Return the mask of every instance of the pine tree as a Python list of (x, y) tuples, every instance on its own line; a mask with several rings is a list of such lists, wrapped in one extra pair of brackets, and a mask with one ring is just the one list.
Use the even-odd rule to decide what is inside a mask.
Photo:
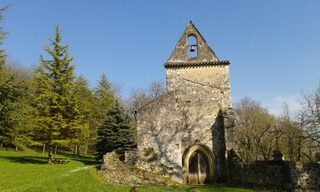
[(116, 101), (109, 110), (106, 114), (104, 121), (98, 130), (97, 151), (97, 157), (100, 159), (106, 152), (117, 151), (124, 151), (136, 147), (135, 134), (134, 130), (131, 125), (131, 121), (130, 117), (128, 113), (120, 103), (119, 101)]
[(102, 74), (97, 87), (95, 90), (95, 96), (97, 99), (97, 103), (98, 101), (99, 108), (97, 112), (97, 116), (98, 122), (100, 119), (100, 123), (101, 123), (105, 114), (107, 110), (109, 110), (111, 106), (112, 106), (116, 99), (115, 92), (112, 85), (107, 78), (108, 77), (104, 74)]
[(93, 106), (93, 115), (91, 116), (94, 120), (90, 126), (90, 144), (93, 144), (94, 148), (96, 145), (97, 137), (97, 133), (99, 126), (101, 126), (102, 122), (104, 121), (105, 115), (107, 112), (115, 102), (116, 101), (116, 97), (114, 89), (112, 84), (110, 83), (105, 74), (102, 74), (99, 81), (97, 86), (94, 91), (94, 98), (95, 98)]
[(48, 162), (51, 162), (52, 145), (59, 145), (66, 146), (71, 143), (71, 139), (76, 139), (79, 135), (81, 128), (81, 121), (79, 118), (79, 110), (73, 94), (74, 69), (74, 65), (71, 63), (73, 59), (68, 55), (68, 46), (61, 45), (62, 36), (61, 38), (59, 27), (56, 27), (54, 40), (50, 40), (50, 47), (46, 47), (45, 50), (51, 58), (49, 59), (45, 59), (41, 55), (40, 60), (40, 65), (36, 68), (34, 77), (35, 77), (36, 96), (35, 97), (35, 106), (37, 110), (37, 114), (38, 130), (45, 144), (49, 146), (48, 158)]
[(78, 148), (83, 145), (83, 151), (85, 155), (87, 153), (90, 142), (90, 138), (91, 134), (90, 132), (91, 128), (94, 123), (94, 119), (92, 117), (94, 112), (93, 107), (94, 109), (95, 102), (93, 94), (89, 87), (87, 80), (82, 76), (76, 78), (74, 85), (74, 92), (75, 100), (77, 101), (78, 105), (79, 112), (78, 119), (82, 126), (80, 134), (78, 137), (78, 142), (74, 144), (78, 145), (80, 146), (76, 147), (75, 153), (78, 154), (80, 149)]

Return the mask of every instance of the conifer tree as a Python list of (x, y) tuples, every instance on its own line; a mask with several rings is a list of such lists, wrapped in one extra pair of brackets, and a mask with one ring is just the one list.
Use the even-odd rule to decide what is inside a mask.
[(89, 143), (95, 147), (96, 146), (97, 136), (97, 132), (99, 125), (100, 127), (103, 121), (104, 121), (105, 115), (107, 112), (115, 102), (116, 101), (116, 97), (115, 92), (113, 86), (109, 81), (106, 75), (102, 74), (99, 81), (97, 86), (94, 91), (94, 96), (95, 100), (94, 101), (93, 108), (94, 114), (93, 112), (92, 119), (95, 119), (94, 120), (90, 126), (90, 139)]
[(66, 146), (70, 144), (71, 140), (78, 136), (82, 126), (79, 116), (79, 111), (77, 103), (73, 94), (74, 70), (74, 65), (71, 63), (73, 58), (68, 55), (68, 46), (61, 45), (62, 36), (61, 38), (59, 27), (57, 26), (55, 30), (55, 38), (49, 42), (51, 42), (50, 47), (46, 47), (45, 50), (49, 55), (50, 59), (45, 59), (41, 55), (40, 60), (40, 65), (36, 68), (34, 77), (35, 77), (36, 96), (35, 97), (35, 106), (37, 110), (38, 131), (42, 134), (42, 138), (49, 147), (48, 158), (48, 162), (51, 162), (52, 145), (59, 145)]
[(131, 125), (131, 121), (130, 117), (128, 113), (120, 103), (118, 100), (112, 106), (108, 112), (106, 113), (104, 121), (98, 130), (97, 149), (97, 157), (100, 158), (107, 152), (116, 151), (124, 151), (136, 147), (135, 134), (134, 130)]
[(97, 87), (95, 90), (95, 96), (97, 99), (97, 100), (99, 107), (98, 112), (97, 110), (98, 122), (100, 119), (100, 123), (101, 123), (106, 112), (112, 106), (116, 99), (115, 92), (112, 85), (107, 78), (108, 77), (104, 74), (102, 74)]
[(74, 90), (75, 100), (76, 100), (78, 104), (79, 114), (78, 118), (81, 123), (82, 127), (81, 131), (76, 144), (76, 148), (75, 153), (78, 154), (80, 150), (78, 147), (83, 146), (83, 153), (86, 154), (88, 150), (90, 137), (91, 136), (90, 131), (90, 129), (94, 123), (94, 119), (92, 117), (94, 113), (94, 110), (95, 102), (93, 94), (89, 87), (87, 80), (82, 76), (76, 78), (74, 85)]

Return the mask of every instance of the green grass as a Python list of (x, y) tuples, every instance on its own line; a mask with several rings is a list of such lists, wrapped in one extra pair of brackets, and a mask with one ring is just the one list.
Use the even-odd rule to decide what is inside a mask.
[[(0, 150), (0, 191), (16, 191), (45, 192), (50, 191), (73, 192), (71, 191), (80, 192), (127, 192), (130, 190), (131, 186), (122, 186), (105, 183), (101, 175), (97, 173), (96, 167), (96, 163), (93, 158), (85, 157), (65, 156), (71, 162), (65, 165), (51, 164), (47, 164), (47, 156), (33, 151), (26, 151), (20, 152)], [(137, 187), (137, 192), (174, 192), (178, 191), (193, 192), (207, 192), (218, 191), (224, 192), (234, 191), (243, 192), (250, 191), (252, 190), (227, 187), (220, 185), (213, 185), (211, 186), (192, 186), (170, 187)], [(82, 167), (88, 167), (85, 169)]]

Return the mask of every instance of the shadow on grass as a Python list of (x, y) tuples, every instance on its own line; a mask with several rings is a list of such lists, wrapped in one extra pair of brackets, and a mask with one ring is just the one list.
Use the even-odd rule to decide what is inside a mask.
[(70, 158), (72, 159), (70, 160), (77, 161), (78, 161), (84, 164), (85, 165), (97, 165), (98, 163), (95, 159), (79, 156), (80, 157), (75, 156)]
[(97, 165), (98, 163), (98, 161), (92, 157), (88, 156), (74, 155), (75, 154), (65, 153), (59, 153), (59, 155), (62, 155), (67, 158), (73, 161), (77, 161), (83, 163), (85, 165)]
[(17, 157), (7, 156), (0, 156), (0, 159), (5, 159), (10, 161), (13, 162), (24, 164), (47, 164), (48, 162), (48, 161), (47, 157), (30, 156), (21, 156)]

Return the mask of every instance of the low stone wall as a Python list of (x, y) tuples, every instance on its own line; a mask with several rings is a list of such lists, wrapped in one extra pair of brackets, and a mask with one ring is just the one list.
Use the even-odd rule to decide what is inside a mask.
[(294, 162), (288, 161), (277, 160), (265, 161), (256, 161), (248, 163), (242, 163), (239, 158), (228, 158), (228, 179), (231, 184), (242, 186), (248, 186), (261, 188), (278, 189), (290, 191), (320, 191), (320, 163), (311, 163), (304, 165), (296, 166)]
[(320, 192), (320, 162), (318, 163), (311, 163), (304, 165), (301, 167), (296, 167), (294, 171), (294, 183), (296, 188), (299, 189), (319, 190)]
[(266, 188), (282, 189), (289, 190), (294, 188), (294, 183), (292, 179), (292, 174), (291, 172), (293, 165), (291, 162), (279, 161), (257, 161), (246, 164), (242, 164), (235, 166), (229, 167), (229, 180), (232, 184), (257, 187)]
[(124, 163), (125, 163), (129, 165), (135, 166), (137, 162), (138, 158), (137, 150), (133, 150), (129, 151), (125, 151), (124, 156)]

